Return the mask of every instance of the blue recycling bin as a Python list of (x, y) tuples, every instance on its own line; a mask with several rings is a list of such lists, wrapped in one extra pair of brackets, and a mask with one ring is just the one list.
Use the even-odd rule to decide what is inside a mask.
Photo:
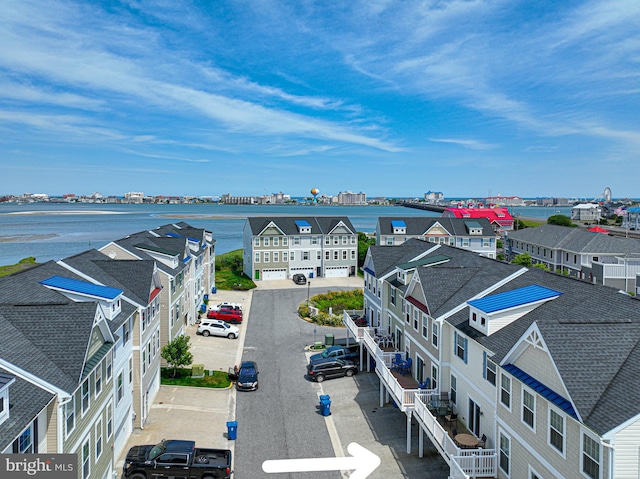
[(314, 277), (314, 273), (312, 272), (309, 273), (309, 278), (313, 278)]
[(320, 398), (320, 408), (322, 416), (326, 417), (331, 415), (330, 408), (331, 404), (330, 397), (329, 395), (321, 395)]
[(231, 421), (226, 423), (228, 431), (228, 438), (231, 440), (236, 440), (237, 436), (237, 425), (238, 425), (237, 421)]
[(206, 308), (207, 308), (206, 304), (201, 304), (200, 308), (200, 312), (204, 313), (205, 311), (206, 313)]
[(204, 294), (204, 298), (203, 298), (206, 303), (207, 300), (208, 302), (209, 296), (208, 294)]
[(213, 287), (212, 288), (212, 294), (216, 294), (217, 292), (217, 287), (215, 286)]

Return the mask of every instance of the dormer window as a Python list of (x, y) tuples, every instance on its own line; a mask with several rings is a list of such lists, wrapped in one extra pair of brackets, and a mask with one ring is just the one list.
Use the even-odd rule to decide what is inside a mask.
[(404, 221), (402, 220), (392, 220), (391, 223), (393, 234), (402, 234), (402, 235), (406, 234), (406, 225)]
[(295, 223), (299, 233), (302, 234), (307, 234), (311, 233), (311, 226), (309, 222), (305, 220), (295, 220)]

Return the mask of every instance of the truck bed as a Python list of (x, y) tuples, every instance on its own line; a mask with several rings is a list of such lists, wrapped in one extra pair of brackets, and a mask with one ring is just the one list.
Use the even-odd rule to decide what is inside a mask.
[(194, 454), (194, 465), (201, 465), (211, 467), (217, 467), (224, 468), (231, 464), (231, 451), (223, 449), (196, 448)]

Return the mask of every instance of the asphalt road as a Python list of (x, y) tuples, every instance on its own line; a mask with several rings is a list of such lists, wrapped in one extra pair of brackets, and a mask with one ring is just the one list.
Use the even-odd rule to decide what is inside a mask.
[[(335, 456), (325, 419), (318, 410), (320, 385), (305, 379), (307, 361), (304, 348), (316, 340), (324, 340), (324, 333), (333, 332), (337, 338), (345, 336), (345, 329), (318, 327), (314, 336), (314, 325), (300, 319), (297, 314), (297, 306), (307, 298), (307, 288), (254, 291), (242, 359), (257, 361), (259, 369), (259, 389), (253, 392), (238, 392), (236, 402), (236, 416), (238, 423), (238, 434), (235, 446), (236, 458), (243, 458), (235, 463), (235, 477), (276, 479), (283, 478), (341, 478), (340, 472), (289, 473), (265, 474), (262, 469), (262, 463), (266, 460), (300, 458), (331, 457)], [(310, 288), (313, 295), (327, 290)]]

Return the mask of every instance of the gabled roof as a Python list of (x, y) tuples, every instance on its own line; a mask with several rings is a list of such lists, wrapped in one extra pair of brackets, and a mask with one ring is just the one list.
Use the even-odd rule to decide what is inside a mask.
[(535, 246), (564, 251), (583, 254), (640, 254), (640, 243), (637, 239), (625, 238), (589, 232), (581, 229), (555, 225), (546, 224), (533, 228), (526, 228), (518, 231), (510, 232), (508, 236), (509, 240), (521, 241)]
[(311, 216), (307, 217), (295, 216), (282, 216), (268, 217), (251, 217), (247, 218), (247, 223), (251, 232), (252, 236), (258, 236), (271, 222), (287, 236), (295, 236), (300, 235), (297, 222), (306, 221), (311, 227), (311, 235), (324, 234), (322, 235), (330, 234), (334, 230), (336, 226), (342, 222), (345, 226), (352, 234), (356, 234), (356, 231), (348, 217), (344, 216)]
[(459, 218), (487, 218), (491, 223), (508, 224), (512, 223), (513, 219), (507, 208), (461, 208), (447, 207), (443, 213), (443, 217), (453, 216)]
[[(382, 235), (388, 236), (393, 235), (394, 224), (404, 223), (406, 226), (406, 236), (421, 236), (426, 235), (433, 226), (438, 224), (453, 236), (470, 236), (466, 225), (471, 222), (467, 218), (415, 216), (417, 217), (378, 217), (377, 230)], [(473, 223), (477, 223), (478, 227), (482, 228), (485, 236), (494, 236), (494, 232), (488, 219), (484, 218), (473, 219)]]
[(524, 287), (496, 294), (489, 295), (479, 299), (468, 301), (468, 304), (486, 313), (491, 313), (554, 298), (563, 293), (537, 285), (533, 284)]
[(382, 278), (385, 275), (395, 270), (397, 265), (406, 263), (415, 259), (429, 250), (436, 248), (434, 244), (416, 239), (412, 239), (397, 246), (383, 246), (373, 245), (368, 248), (368, 258), (372, 267), (367, 269), (367, 272), (378, 278)]

